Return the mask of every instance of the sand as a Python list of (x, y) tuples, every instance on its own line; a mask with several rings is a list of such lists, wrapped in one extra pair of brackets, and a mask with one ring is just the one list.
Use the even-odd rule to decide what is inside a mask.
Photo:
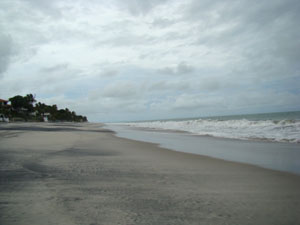
[(99, 127), (99, 124), (49, 124), (29, 123), (25, 124), (0, 124), (0, 224), (40, 225), (54, 224), (67, 225), (71, 224), (86, 225), (129, 225), (133, 224), (142, 225), (147, 224), (156, 225), (237, 224), (273, 224), (300, 224), (300, 176), (261, 168), (254, 166), (226, 161), (197, 155), (176, 152), (158, 147), (158, 145), (124, 139), (116, 137), (113, 132)]

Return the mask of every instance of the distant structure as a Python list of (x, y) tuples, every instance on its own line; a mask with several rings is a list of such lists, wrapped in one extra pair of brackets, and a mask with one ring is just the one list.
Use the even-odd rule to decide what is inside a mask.
[(49, 117), (52, 115), (49, 113), (43, 113), (43, 120), (44, 122), (48, 122), (49, 121)]
[(7, 106), (9, 101), (2, 99), (0, 99), (0, 106)]
[(9, 122), (9, 118), (5, 115), (5, 111), (6, 113), (9, 109), (10, 110), (11, 105), (7, 104), (9, 103), (9, 101), (2, 99), (0, 99), (0, 122)]

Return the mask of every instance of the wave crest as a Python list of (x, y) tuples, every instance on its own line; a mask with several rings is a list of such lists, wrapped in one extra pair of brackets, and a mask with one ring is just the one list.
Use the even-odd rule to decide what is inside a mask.
[(253, 140), (255, 139), (271, 141), (282, 142), (287, 142), (300, 143), (300, 120), (266, 120), (254, 121), (245, 119), (231, 120), (198, 119), (194, 120), (174, 121), (156, 121), (146, 122), (124, 123), (122, 124), (136, 127), (158, 129), (167, 130), (171, 130), (184, 131), (199, 135), (207, 135), (217, 137), (239, 139)]

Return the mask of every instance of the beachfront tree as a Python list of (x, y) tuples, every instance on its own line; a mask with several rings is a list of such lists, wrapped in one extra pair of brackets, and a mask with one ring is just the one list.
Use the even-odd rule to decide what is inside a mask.
[(20, 109), (26, 105), (25, 99), (22, 96), (18, 95), (16, 96), (15, 96), (9, 99), (9, 101), (10, 101), (13, 108), (17, 110)]
[(47, 111), (47, 105), (43, 103), (39, 102), (35, 105), (35, 109), (38, 113), (38, 115), (42, 116), (43, 118), (44, 116)]
[(34, 108), (33, 103), (36, 101), (33, 95), (31, 94), (29, 94), (24, 97), (19, 95), (13, 97), (9, 99), (14, 110), (20, 111), (21, 109), (25, 109), (27, 111), (32, 112)]
[(9, 118), (22, 119), (26, 121), (30, 120), (33, 121), (43, 121), (46, 115), (49, 121), (58, 121), (81, 122), (87, 122), (87, 118), (85, 116), (77, 115), (74, 111), (70, 111), (68, 108), (62, 109), (58, 109), (57, 105), (47, 105), (43, 103), (39, 102), (34, 105), (35, 101), (35, 96), (31, 94), (27, 94), (25, 97), (18, 95), (13, 97), (8, 100), (11, 101), (12, 109), (8, 108), (5, 112), (1, 107), (0, 112), (5, 115), (9, 113)]

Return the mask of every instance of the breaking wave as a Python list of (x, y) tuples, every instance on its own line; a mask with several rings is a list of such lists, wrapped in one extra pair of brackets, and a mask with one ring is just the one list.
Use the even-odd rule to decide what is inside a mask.
[(171, 121), (173, 120), (163, 121), (137, 122), (131, 123), (121, 123), (124, 125), (133, 126), (131, 127), (149, 128), (163, 130), (168, 130), (183, 131), (198, 135), (207, 135), (217, 137), (236, 139), (253, 140), (262, 140), (280, 142), (285, 142), (300, 143), (300, 120), (262, 120), (254, 121), (245, 119), (229, 120), (205, 119), (195, 119), (191, 120)]

